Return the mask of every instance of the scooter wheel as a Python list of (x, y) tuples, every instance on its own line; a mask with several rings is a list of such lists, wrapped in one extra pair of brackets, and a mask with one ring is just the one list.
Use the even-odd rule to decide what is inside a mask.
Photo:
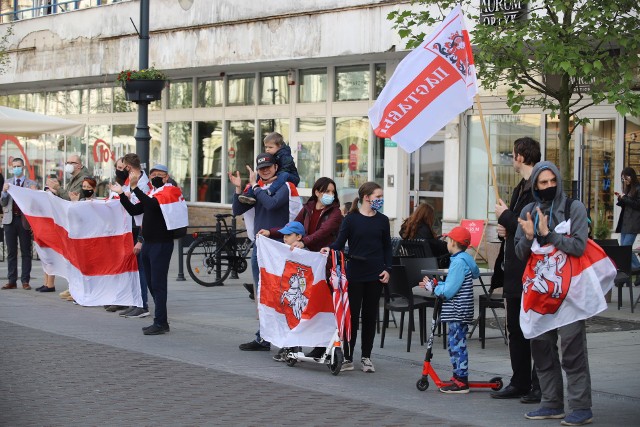
[(491, 383), (496, 383), (496, 385), (490, 389), (497, 391), (502, 389), (504, 385), (501, 377), (495, 377), (490, 380)]
[(425, 380), (421, 379), (417, 381), (416, 386), (419, 391), (425, 391), (429, 388), (429, 384), (428, 380)]
[(334, 352), (332, 360), (329, 366), (331, 372), (334, 376), (339, 374), (341, 370), (344, 360), (344, 356), (341, 348), (338, 347), (334, 349)]
[(294, 367), (298, 360), (297, 359), (292, 357), (288, 357), (286, 361), (286, 364), (290, 367)]

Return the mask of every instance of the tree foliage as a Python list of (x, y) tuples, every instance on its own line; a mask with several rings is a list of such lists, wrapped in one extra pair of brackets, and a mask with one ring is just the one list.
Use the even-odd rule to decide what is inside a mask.
[[(421, 43), (426, 34), (419, 29), (431, 27), (440, 21), (456, 4), (461, 3), (467, 19), (478, 23), (471, 33), (478, 76), (482, 87), (486, 89), (506, 88), (507, 104), (514, 114), (524, 106), (540, 107), (553, 117), (558, 116), (559, 122), (560, 157), (559, 166), (565, 180), (569, 181), (569, 140), (577, 125), (588, 121), (581, 113), (589, 106), (602, 103), (612, 104), (621, 115), (640, 115), (640, 93), (631, 90), (640, 70), (640, 7), (637, 0), (554, 0), (520, 1), (527, 4), (527, 15), (520, 20), (511, 20), (503, 13), (496, 13), (498, 25), (484, 25), (479, 23), (480, 3), (496, 3), (486, 0), (415, 0), (413, 10), (401, 10), (390, 13), (388, 19), (393, 21), (401, 38), (406, 39), (408, 48), (414, 48)], [(519, 2), (501, 0), (502, 4)]]
[(7, 25), (7, 29), (4, 35), (0, 39), (0, 74), (4, 74), (6, 71), (6, 67), (10, 64), (10, 59), (8, 53), (6, 52), (9, 41), (9, 37), (13, 34), (13, 24), (12, 24), (8, 26)]

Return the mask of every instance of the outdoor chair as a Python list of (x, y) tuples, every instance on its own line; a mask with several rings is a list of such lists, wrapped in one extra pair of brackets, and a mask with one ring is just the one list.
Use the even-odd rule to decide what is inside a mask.
[(632, 257), (632, 245), (626, 245), (624, 246), (602, 246), (602, 248), (606, 254), (614, 263), (617, 269), (617, 274), (614, 280), (614, 284), (618, 289), (618, 310), (620, 310), (622, 303), (622, 288), (626, 285), (629, 289), (631, 309), (632, 314), (634, 311), (634, 305), (632, 275), (631, 261)]
[[(494, 297), (492, 293), (494, 289), (490, 289), (489, 294), (490, 295), (482, 294), (479, 297), (479, 314), (478, 321), (479, 339), (481, 343), (481, 348), (485, 349), (486, 331), (485, 332), (486, 325), (486, 309), (505, 309), (504, 301), (502, 298)], [(502, 327), (499, 323), (498, 328)]]
[(414, 310), (418, 310), (420, 331), (419, 332), (421, 345), (424, 344), (424, 332), (426, 321), (426, 309), (429, 303), (426, 298), (413, 295), (412, 289), (407, 277), (405, 267), (400, 265), (394, 265), (390, 277), (389, 283), (383, 287), (384, 295), (384, 309), (380, 348), (384, 347), (385, 334), (389, 323), (389, 312), (400, 312), (401, 314), (399, 337), (401, 340), (404, 324), (404, 317), (405, 313), (409, 314), (407, 337), (407, 352), (410, 352), (412, 333), (414, 329)]

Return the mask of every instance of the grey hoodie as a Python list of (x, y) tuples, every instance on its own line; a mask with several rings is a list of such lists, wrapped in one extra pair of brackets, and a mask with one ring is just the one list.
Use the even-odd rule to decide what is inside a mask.
[[(535, 225), (537, 213), (536, 207), (540, 207), (543, 214), (549, 216), (549, 234), (544, 237), (537, 235), (538, 231), (536, 226), (534, 239), (542, 246), (551, 243), (558, 249), (570, 255), (581, 256), (585, 250), (588, 238), (588, 224), (586, 207), (578, 200), (572, 202), (570, 211), (571, 226), (570, 235), (558, 234), (553, 231), (556, 226), (565, 220), (566, 195), (563, 190), (561, 174), (553, 162), (546, 161), (537, 163), (533, 168), (531, 178), (532, 186), (531, 190), (535, 201), (524, 207), (519, 217), (525, 220), (530, 212)], [(544, 170), (550, 170), (557, 178), (557, 190), (554, 200), (550, 202), (542, 202), (536, 189), (537, 176)], [(516, 256), (522, 260), (528, 260), (531, 253), (531, 248), (533, 241), (526, 238), (521, 226), (518, 226), (514, 240)]]

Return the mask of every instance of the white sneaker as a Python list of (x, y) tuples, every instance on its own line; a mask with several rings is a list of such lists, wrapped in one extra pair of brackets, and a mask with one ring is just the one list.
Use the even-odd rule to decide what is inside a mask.
[(370, 359), (371, 358), (362, 357), (361, 360), (362, 367), (362, 371), (366, 373), (374, 373), (375, 369), (373, 364)]
[(352, 361), (346, 360), (343, 363), (340, 371), (342, 372), (347, 371), (352, 371), (354, 370), (354, 366)]

